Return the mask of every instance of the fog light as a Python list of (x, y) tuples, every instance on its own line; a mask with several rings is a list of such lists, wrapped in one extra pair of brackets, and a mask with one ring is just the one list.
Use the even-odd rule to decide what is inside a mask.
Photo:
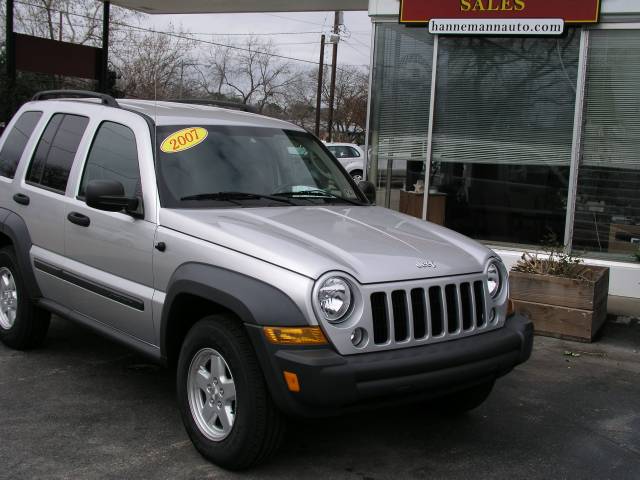
[(357, 328), (351, 333), (350, 340), (354, 347), (358, 348), (362, 348), (366, 346), (368, 342), (368, 335), (366, 330), (362, 328)]

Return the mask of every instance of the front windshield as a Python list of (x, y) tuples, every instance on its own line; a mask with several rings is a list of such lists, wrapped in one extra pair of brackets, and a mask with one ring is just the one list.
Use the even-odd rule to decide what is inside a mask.
[(158, 179), (162, 205), (169, 208), (195, 208), (306, 205), (321, 204), (369, 204), (335, 160), (312, 135), (302, 132), (276, 129), (238, 126), (201, 126), (177, 125), (157, 127), (157, 161)]

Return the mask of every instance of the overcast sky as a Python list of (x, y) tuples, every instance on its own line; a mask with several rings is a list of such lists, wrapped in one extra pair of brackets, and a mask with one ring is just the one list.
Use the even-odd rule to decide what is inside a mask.
[[(293, 33), (285, 35), (270, 35), (263, 38), (272, 38), (282, 55), (318, 62), (319, 57), (320, 39), (321, 32), (330, 33), (333, 26), (333, 12), (299, 12), (294, 13), (228, 14), (188, 15), (146, 15), (146, 24), (160, 30), (171, 22), (193, 33), (204, 33), (197, 38), (217, 41), (224, 43), (226, 34), (237, 34), (227, 37), (240, 40), (245, 37), (239, 34)], [(338, 64), (369, 65), (371, 34), (371, 23), (366, 11), (360, 12), (345, 12), (344, 18), (347, 34), (339, 46)], [(330, 48), (326, 48), (326, 63), (331, 61)]]

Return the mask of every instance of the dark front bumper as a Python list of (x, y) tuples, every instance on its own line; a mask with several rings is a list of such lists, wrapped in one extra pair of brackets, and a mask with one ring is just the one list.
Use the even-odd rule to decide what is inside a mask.
[[(260, 327), (246, 325), (259, 358), (270, 390), (276, 404), (286, 413), (299, 416), (321, 416), (338, 414), (352, 410), (405, 401), (409, 402), (436, 397), (500, 377), (528, 359), (531, 353), (533, 340), (533, 327), (530, 321), (522, 317), (512, 315), (501, 329), (462, 339), (412, 348), (346, 356), (339, 355), (331, 347), (309, 348), (275, 346), (267, 342)], [(301, 388), (299, 393), (289, 392), (283, 377), (284, 370), (297, 374)]]

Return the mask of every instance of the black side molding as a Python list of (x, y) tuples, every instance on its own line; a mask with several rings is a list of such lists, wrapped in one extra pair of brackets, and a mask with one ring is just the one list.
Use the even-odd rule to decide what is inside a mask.
[(144, 311), (144, 302), (136, 297), (127, 294), (86, 279), (49, 264), (38, 259), (34, 259), (34, 264), (35, 268), (43, 272), (73, 284), (79, 287), (97, 294), (104, 297), (140, 311)]
[(161, 364), (160, 352), (158, 347), (142, 341), (127, 334), (101, 323), (48, 299), (41, 299), (36, 303), (39, 307), (52, 313), (82, 325), (106, 337), (114, 340), (129, 348), (133, 349), (156, 363)]

